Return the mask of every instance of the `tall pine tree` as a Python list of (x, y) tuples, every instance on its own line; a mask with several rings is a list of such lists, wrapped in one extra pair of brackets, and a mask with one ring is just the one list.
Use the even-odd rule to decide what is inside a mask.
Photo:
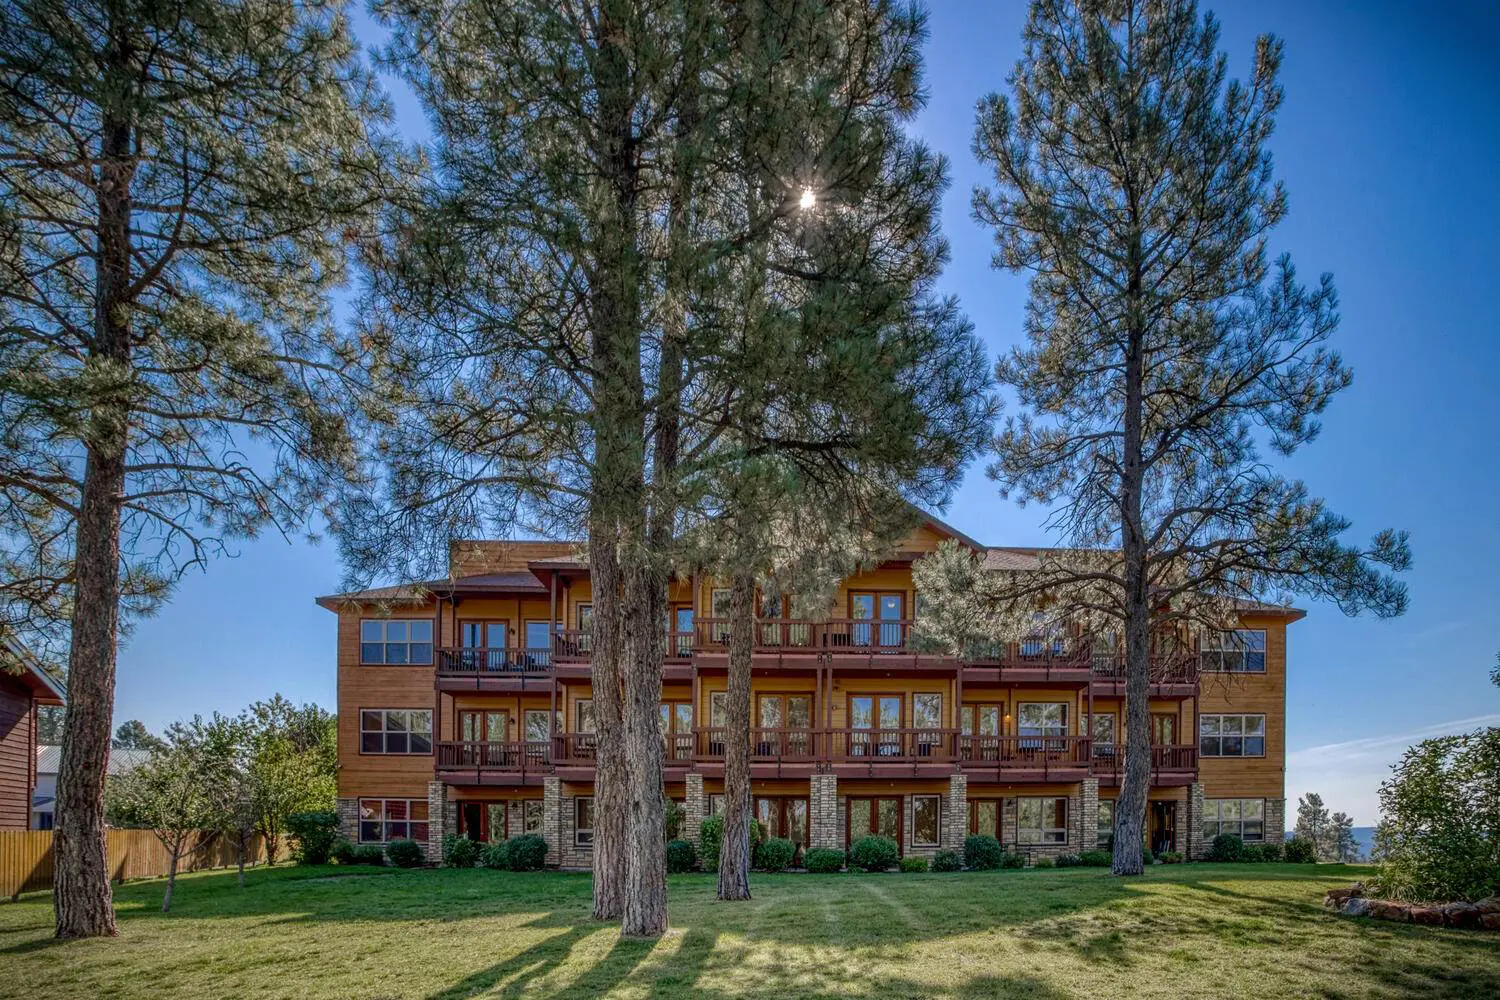
[(329, 328), (328, 292), (344, 275), (345, 238), (363, 225), (382, 189), (381, 158), (368, 127), (384, 110), (357, 58), (339, 4), (288, 0), (8, 0), (0, 8), (0, 342), (0, 604), (23, 625), (70, 624), (69, 691), (60, 767), (56, 835), (56, 931), (63, 938), (115, 933), (104, 845), (103, 793), (121, 612), (160, 601), (177, 575), (225, 550), (227, 538), (299, 527), (318, 506), (331, 481), (353, 473), (353, 453), (336, 401), (348, 395), (336, 376), (352, 362)]
[(1286, 456), (1317, 436), (1318, 416), (1352, 376), (1328, 342), (1337, 321), (1331, 278), (1304, 287), (1286, 257), (1267, 261), (1266, 238), (1287, 210), (1266, 146), (1280, 102), (1280, 42), (1259, 38), (1249, 82), (1229, 81), (1215, 21), (1189, 0), (1034, 0), (1008, 96), (991, 95), (980, 103), (974, 151), (994, 169), (995, 185), (974, 193), (975, 217), (996, 231), (995, 266), (1031, 274), (1026, 328), (1030, 343), (999, 362), (998, 379), (1014, 390), (1023, 409), (998, 436), (992, 473), (1005, 495), (1054, 506), (1050, 523), (1072, 548), (1044, 556), (1038, 569), (1009, 580), (1008, 596), (1018, 608), (1047, 600), (1055, 613), (1081, 612), (1099, 619), (1100, 636), (1123, 632), (1127, 680), (1126, 768), (1116, 812), (1114, 871), (1139, 874), (1150, 766), (1149, 659), (1153, 633), (1232, 627), (1237, 602), (1296, 593), (1332, 598), (1344, 611), (1396, 615), (1406, 609), (1406, 589), (1387, 574), (1410, 564), (1405, 535), (1383, 531), (1365, 548), (1341, 541), (1349, 523), (1265, 461), (1264, 449)]

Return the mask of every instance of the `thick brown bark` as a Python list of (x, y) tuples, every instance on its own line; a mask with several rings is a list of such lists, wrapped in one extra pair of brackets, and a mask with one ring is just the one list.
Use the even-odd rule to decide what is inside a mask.
[(593, 917), (597, 920), (619, 920), (624, 908), (624, 856), (627, 849), (624, 740), (622, 722), (621, 641), (621, 592), (614, 532), (602, 528), (591, 529), (589, 551), (594, 608), (591, 668), (596, 735), (596, 773), (594, 795), (593, 892)]
[[(112, 722), (121, 581), (121, 497), (124, 493), (129, 404), (123, 388), (106, 390), (92, 403), (87, 427), (85, 468), (75, 532), (75, 606), (69, 658), (69, 688), (58, 781), (54, 855), (55, 933), (60, 939), (116, 935), (105, 843), (104, 784)], [(127, 294), (130, 284), (131, 128), (127, 120), (107, 112), (101, 126), (100, 165), (96, 193), (99, 222), (97, 237), (95, 327), (90, 359), (102, 373), (121, 378), (131, 359)], [(118, 65), (130, 58), (121, 44), (111, 43), (106, 56)]]
[(627, 937), (655, 937), (665, 933), (668, 923), (665, 848), (665, 812), (663, 804), (663, 751), (660, 727), (661, 682), (665, 639), (664, 623), (667, 607), (665, 573), (654, 569), (647, 553), (637, 553), (633, 566), (624, 571), (626, 601), (624, 725), (628, 797), (627, 808), (628, 851), (625, 868), (625, 903), (620, 932)]
[(724, 823), (719, 863), (718, 898), (722, 900), (750, 900), (749, 874), (751, 853), (749, 832), (750, 812), (750, 741), (751, 677), (754, 631), (754, 579), (747, 574), (736, 574), (732, 581), (727, 703), (728, 718), (725, 722)]

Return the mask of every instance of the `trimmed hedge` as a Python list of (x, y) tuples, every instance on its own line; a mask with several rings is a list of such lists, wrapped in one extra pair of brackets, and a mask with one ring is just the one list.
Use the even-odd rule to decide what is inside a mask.
[(1316, 846), (1306, 837), (1294, 837), (1285, 842), (1284, 853), (1285, 861), (1291, 863), (1316, 863), (1317, 859)]
[(1234, 863), (1260, 859), (1247, 857), (1247, 852), (1245, 844), (1240, 836), (1228, 833), (1221, 833), (1213, 838), (1208, 853), (1208, 861)]
[(849, 863), (868, 872), (884, 871), (896, 866), (900, 861), (899, 848), (893, 839), (873, 835), (860, 838), (850, 848)]
[(1024, 855), (1017, 852), (1005, 852), (1001, 855), (998, 867), (1002, 869), (1020, 869), (1025, 867), (1026, 860)]
[(931, 870), (935, 872), (952, 872), (962, 870), (962, 859), (957, 852), (949, 850), (939, 850), (933, 855), (931, 863)]
[(1184, 856), (1181, 852), (1173, 851), (1166, 851), (1160, 856), (1160, 860), (1165, 864), (1179, 864), (1184, 862)]
[(478, 861), (479, 865), (487, 869), (502, 870), (509, 870), (509, 858), (508, 841), (486, 844), (479, 852)]
[(1048, 856), (1043, 856), (1036, 859), (1033, 866), (1039, 869), (1050, 869), (1056, 866), (1052, 857)]
[(386, 863), (384, 851), (380, 845), (358, 845), (345, 840), (340, 840), (335, 844), (331, 854), (334, 861), (342, 865), (365, 865), (382, 866)]
[(443, 837), (442, 846), (442, 856), (444, 867), (467, 868), (473, 867), (478, 863), (481, 845), (464, 835), (448, 834)]
[(1112, 867), (1112, 852), (1107, 850), (1091, 850), (1082, 852), (1080, 856), (1080, 865), (1091, 867)]
[(399, 867), (408, 868), (419, 867), (425, 863), (425, 853), (422, 845), (412, 839), (397, 839), (386, 843), (385, 854), (393, 864)]
[(538, 834), (524, 834), (509, 839), (505, 844), (507, 866), (508, 870), (520, 872), (539, 871), (545, 866), (547, 847), (545, 839)]
[(682, 840), (670, 840), (666, 846), (666, 864), (668, 873), (678, 873), (691, 872), (696, 868), (697, 860), (696, 851), (692, 843)]
[(1265, 842), (1258, 846), (1261, 861), (1268, 863), (1279, 863), (1283, 860), (1284, 846), (1281, 842)]
[(1004, 853), (998, 841), (992, 836), (980, 834), (968, 836), (964, 843), (964, 863), (967, 868), (977, 870), (993, 870), (1001, 867)]
[(928, 859), (924, 856), (909, 856), (901, 858), (900, 865), (900, 871), (908, 873), (922, 873), (929, 871), (929, 864)]
[(831, 849), (820, 848), (807, 851), (804, 856), (804, 866), (809, 873), (836, 873), (843, 869), (846, 859), (842, 851)]
[(1056, 866), (1060, 868), (1081, 866), (1083, 862), (1080, 855), (1076, 854), (1062, 854), (1056, 858)]
[(700, 866), (704, 872), (718, 872), (723, 835), (723, 815), (714, 815), (701, 820), (698, 854)]
[(768, 839), (761, 843), (757, 852), (758, 867), (765, 872), (782, 872), (791, 865), (796, 853), (796, 846), (789, 840), (777, 837)]

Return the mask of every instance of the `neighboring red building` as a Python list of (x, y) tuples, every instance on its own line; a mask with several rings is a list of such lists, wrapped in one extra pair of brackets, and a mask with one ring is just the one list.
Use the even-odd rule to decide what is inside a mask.
[(32, 655), (10, 642), (0, 638), (0, 830), (24, 830), (29, 827), (37, 775), (36, 737), (38, 732), (37, 709), (42, 706), (61, 706), (64, 701), (63, 688)]

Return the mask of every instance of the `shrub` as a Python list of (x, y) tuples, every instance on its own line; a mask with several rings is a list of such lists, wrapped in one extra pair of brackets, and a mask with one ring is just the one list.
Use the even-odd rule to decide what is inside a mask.
[(845, 856), (843, 852), (833, 849), (820, 848), (807, 851), (804, 856), (804, 866), (809, 873), (835, 873), (841, 871), (845, 864)]
[(478, 864), (486, 869), (509, 870), (509, 857), (508, 842), (498, 842), (486, 845), (479, 851)]
[(1162, 852), (1161, 861), (1165, 864), (1178, 864), (1183, 862), (1184, 856), (1181, 852), (1171, 851)]
[(1302, 837), (1293, 837), (1285, 843), (1284, 852), (1284, 860), (1290, 863), (1315, 863), (1317, 859), (1316, 847), (1310, 839)]
[(851, 847), (849, 858), (850, 863), (868, 872), (877, 872), (887, 870), (897, 865), (899, 861), (899, 848), (895, 841), (889, 838), (871, 835), (860, 838)]
[(1054, 859), (1049, 856), (1043, 856), (1036, 859), (1034, 867), (1041, 869), (1052, 869), (1055, 865)]
[(702, 869), (706, 872), (718, 872), (723, 830), (723, 815), (715, 815), (706, 818), (700, 823), (699, 858)]
[(1143, 865), (1151, 865), (1155, 863), (1155, 858), (1153, 853), (1149, 848), (1143, 847), (1142, 853), (1143, 855)]
[(386, 843), (385, 854), (394, 865), (404, 868), (412, 868), (422, 866), (425, 862), (425, 853), (421, 844), (414, 840), (408, 839), (397, 839)]
[(992, 836), (980, 834), (968, 836), (964, 843), (964, 863), (967, 868), (977, 870), (991, 870), (1001, 867), (1002, 858), (1004, 853), (998, 841)]
[(1209, 861), (1236, 863), (1250, 860), (1246, 855), (1246, 848), (1240, 836), (1227, 833), (1220, 833), (1214, 837), (1209, 848), (1208, 857)]
[(547, 844), (543, 837), (535, 834), (524, 834), (509, 839), (505, 844), (507, 866), (509, 870), (518, 872), (539, 871), (546, 865)]
[(1056, 857), (1056, 867), (1060, 868), (1082, 866), (1082, 860), (1081, 855), (1066, 853)]
[(933, 855), (931, 863), (931, 870), (935, 872), (952, 872), (961, 870), (962, 860), (957, 852), (949, 850), (939, 850)]
[(341, 838), (335, 842), (330, 852), (331, 857), (337, 864), (348, 865), (356, 864), (355, 857), (355, 845), (349, 841)]
[(693, 871), (696, 866), (697, 859), (695, 848), (690, 842), (682, 840), (670, 840), (666, 846), (666, 864), (668, 873), (680, 873)]
[(1259, 851), (1262, 861), (1268, 863), (1277, 863), (1282, 861), (1283, 857), (1284, 845), (1280, 842), (1266, 842), (1259, 845)]
[(446, 834), (442, 842), (442, 856), (444, 867), (467, 868), (474, 867), (478, 862), (481, 845), (464, 835)]
[(674, 800), (664, 795), (663, 803), (664, 813), (664, 828), (666, 840), (669, 842), (680, 839), (682, 822), (685, 818), (685, 809)]
[(780, 872), (789, 867), (796, 853), (796, 846), (789, 840), (782, 838), (770, 838), (761, 844), (757, 853), (758, 859), (758, 867), (767, 872)]
[(339, 818), (336, 812), (329, 810), (315, 810), (290, 814), (285, 821), (286, 829), (297, 841), (293, 852), (294, 858), (298, 864), (318, 865), (327, 863), (336, 842), (339, 838)]
[(928, 859), (924, 856), (909, 856), (901, 858), (900, 865), (900, 871), (908, 873), (920, 873), (929, 871), (929, 864)]
[(1092, 867), (1112, 867), (1112, 852), (1105, 850), (1084, 851), (1080, 856), (1080, 865)]
[(1002, 869), (1020, 869), (1025, 867), (1026, 860), (1024, 856), (1017, 852), (1003, 852), (999, 859), (998, 867)]

